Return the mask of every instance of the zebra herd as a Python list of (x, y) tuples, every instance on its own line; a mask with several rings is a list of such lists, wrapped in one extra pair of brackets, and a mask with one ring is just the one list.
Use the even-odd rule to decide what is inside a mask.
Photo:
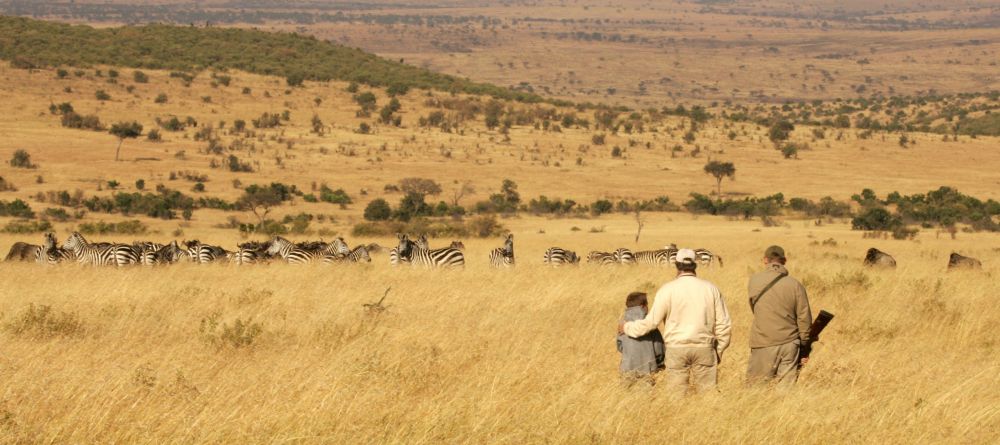
[[(639, 265), (668, 266), (675, 263), (678, 250), (676, 244), (671, 244), (661, 249), (642, 251), (635, 251), (625, 248), (620, 248), (611, 252), (597, 251), (591, 251), (587, 256), (588, 264), (605, 265)], [(575, 252), (558, 247), (553, 247), (545, 251), (543, 258), (543, 263), (556, 267), (580, 263), (580, 258)], [(694, 249), (697, 262), (705, 267), (717, 261), (720, 267), (724, 264), (721, 257), (706, 249)]]
[(329, 243), (321, 242), (293, 243), (282, 237), (277, 236), (266, 242), (251, 241), (238, 244), (235, 250), (230, 251), (221, 247), (202, 243), (196, 240), (163, 244), (147, 241), (136, 241), (131, 244), (119, 243), (91, 243), (80, 233), (74, 232), (62, 245), (58, 245), (54, 234), (46, 232), (42, 246), (33, 245), (21, 242), (15, 243), (6, 257), (6, 261), (35, 261), (43, 264), (74, 263), (102, 266), (152, 265), (185, 262), (204, 264), (211, 263), (253, 264), (277, 259), (291, 264), (320, 263), (371, 262), (370, 251), (380, 249), (376, 244), (363, 245), (350, 249), (343, 238), (338, 238)]
[[(290, 264), (370, 263), (373, 254), (384, 250), (377, 244), (358, 245), (352, 249), (341, 236), (331, 242), (315, 241), (294, 243), (280, 236), (276, 236), (267, 241), (252, 241), (240, 243), (231, 251), (219, 246), (205, 244), (195, 240), (162, 244), (148, 241), (136, 241), (131, 244), (99, 242), (91, 243), (80, 233), (74, 232), (60, 246), (52, 233), (45, 233), (41, 246), (17, 241), (11, 248), (4, 261), (32, 261), (44, 264), (75, 263), (103, 266), (152, 265), (181, 263), (227, 263), (241, 265), (278, 261)], [(431, 249), (426, 234), (411, 239), (407, 234), (398, 234), (398, 245), (387, 252), (392, 266), (408, 266), (420, 268), (462, 268), (465, 264), (465, 245), (460, 241), (453, 241), (448, 247)], [(600, 266), (615, 265), (634, 265), (669, 266), (675, 264), (678, 248), (674, 243), (661, 249), (640, 251), (621, 248), (609, 252), (592, 250), (586, 257), (588, 264)], [(494, 268), (513, 268), (515, 263), (513, 234), (507, 234), (501, 247), (489, 251), (489, 265)], [(542, 260), (545, 265), (556, 267), (579, 264), (582, 258), (573, 251), (553, 246), (545, 251)], [(896, 261), (891, 255), (872, 247), (866, 253), (863, 265), (896, 268)], [(982, 268), (981, 261), (952, 252), (947, 268)], [(701, 265), (724, 264), (721, 257), (706, 249), (694, 249), (697, 262)]]
[[(179, 242), (175, 240), (165, 244), (148, 241), (136, 241), (130, 244), (101, 242), (92, 244), (81, 233), (75, 232), (61, 246), (53, 233), (45, 233), (42, 245), (33, 245), (21, 242), (15, 243), (6, 257), (6, 261), (34, 261), (44, 264), (75, 263), (102, 266), (153, 265), (183, 263), (225, 263), (243, 265), (276, 261), (294, 264), (368, 263), (372, 261), (372, 254), (383, 250), (378, 244), (357, 245), (352, 249), (341, 236), (329, 242), (315, 241), (294, 243), (278, 235), (267, 241), (252, 241), (240, 243), (232, 250), (194, 240)], [(392, 266), (408, 266), (420, 268), (462, 268), (465, 264), (465, 245), (459, 241), (454, 241), (446, 248), (431, 248), (426, 234), (413, 238), (406, 234), (397, 234), (398, 245), (387, 252)], [(612, 252), (590, 252), (586, 262), (597, 265), (643, 265), (666, 266), (674, 264), (678, 248), (672, 244), (660, 250), (634, 251), (621, 247)], [(503, 245), (489, 251), (489, 265), (494, 268), (511, 268), (515, 266), (514, 234), (506, 234)], [(552, 266), (573, 265), (581, 261), (575, 252), (553, 246), (545, 252), (542, 263)], [(707, 265), (717, 261), (721, 265), (723, 260), (706, 249), (696, 249), (699, 264)]]

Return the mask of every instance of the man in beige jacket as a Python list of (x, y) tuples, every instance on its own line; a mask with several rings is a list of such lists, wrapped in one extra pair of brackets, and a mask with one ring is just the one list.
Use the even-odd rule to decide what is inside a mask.
[(649, 314), (643, 319), (620, 324), (618, 329), (630, 337), (637, 338), (657, 328), (660, 323), (664, 323), (663, 336), (665, 345), (666, 387), (676, 396), (683, 396), (690, 384), (700, 391), (713, 389), (717, 383), (717, 368), (723, 353), (730, 343), (731, 331), (731, 320), (719, 289), (711, 283), (696, 276), (697, 265), (694, 251), (690, 249), (680, 249), (676, 258), (677, 278), (659, 288)]
[(809, 332), (812, 320), (810, 307), (805, 288), (796, 280), (787, 275), (785, 250), (778, 245), (766, 248), (764, 258), (765, 270), (752, 276), (748, 286), (751, 309), (754, 315), (749, 341), (751, 350), (746, 379), (749, 385), (766, 384), (776, 380), (778, 387), (787, 388), (793, 386), (798, 377), (799, 367), (807, 362), (810, 348)]

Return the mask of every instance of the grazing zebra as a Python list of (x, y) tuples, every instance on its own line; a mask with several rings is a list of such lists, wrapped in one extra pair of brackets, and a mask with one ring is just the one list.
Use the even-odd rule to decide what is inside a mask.
[[(400, 243), (397, 249), (399, 259), (408, 261), (414, 267), (444, 268), (459, 267), (465, 267), (464, 255), (460, 250), (451, 248), (434, 249), (429, 250), (420, 246), (418, 242), (411, 241), (406, 235), (398, 235)], [(422, 237), (421, 237), (426, 244), (426, 237)]]
[(636, 264), (635, 256), (632, 251), (626, 248), (620, 248), (615, 250), (612, 254), (614, 259), (616, 263), (627, 265), (631, 265)]
[(240, 265), (247, 264), (254, 264), (262, 262), (267, 258), (266, 252), (270, 244), (254, 241), (242, 243), (237, 245), (237, 250), (229, 254), (229, 261), (234, 264)]
[(75, 257), (72, 252), (58, 246), (54, 233), (46, 233), (44, 236), (44, 241), (38, 252), (37, 261), (42, 264), (57, 264), (66, 261), (75, 261)]
[(660, 250), (638, 251), (633, 253), (634, 262), (637, 264), (660, 266), (668, 266), (672, 264), (671, 258), (676, 258), (676, 248), (672, 251), (669, 249), (658, 249)]
[(22, 261), (29, 262), (37, 259), (43, 247), (40, 246), (22, 242), (15, 242), (11, 247), (4, 261)]
[(490, 254), (490, 261), (491, 267), (498, 268), (509, 268), (514, 267), (515, 264), (513, 238), (513, 234), (508, 234), (505, 240), (503, 247), (492, 250)]
[(100, 266), (107, 265), (123, 266), (138, 263), (140, 254), (132, 246), (124, 244), (97, 243), (93, 244), (88, 243), (84, 237), (78, 232), (74, 232), (63, 245), (64, 249), (71, 251), (79, 263), (84, 264), (91, 264)]
[(317, 250), (308, 250), (300, 248), (295, 244), (280, 236), (276, 236), (270, 241), (270, 245), (266, 252), (269, 256), (279, 256), (285, 260), (288, 264), (305, 264), (322, 260), (326, 254), (325, 249)]
[(371, 262), (371, 258), (367, 246), (362, 245), (357, 247), (345, 254), (345, 253), (326, 254), (323, 258), (323, 262), (329, 264), (329, 263), (352, 262)]
[(580, 259), (575, 252), (557, 247), (551, 247), (544, 252), (543, 263), (547, 264), (553, 267), (559, 267), (563, 265), (570, 265), (579, 263)]
[(607, 265), (614, 264), (618, 262), (616, 258), (614, 253), (603, 252), (599, 251), (591, 251), (588, 255), (587, 260), (588, 264)]
[(711, 266), (713, 263), (713, 261), (717, 261), (719, 266), (723, 268), (723, 260), (721, 256), (716, 255), (710, 251), (706, 249), (698, 248), (699, 249), (694, 249), (696, 260), (700, 265), (705, 266)]
[(181, 248), (175, 240), (169, 244), (163, 245), (156, 249), (157, 243), (147, 243), (141, 253), (140, 262), (144, 265), (173, 264), (188, 257), (187, 251)]
[(191, 261), (201, 264), (211, 263), (217, 261), (225, 260), (230, 256), (228, 251), (218, 246), (203, 244), (196, 240), (185, 241), (185, 247)]

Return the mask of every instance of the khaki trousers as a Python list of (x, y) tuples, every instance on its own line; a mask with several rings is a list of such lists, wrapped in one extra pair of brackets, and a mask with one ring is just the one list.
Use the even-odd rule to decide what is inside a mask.
[(751, 349), (747, 373), (747, 385), (764, 385), (775, 382), (777, 387), (785, 389), (792, 387), (796, 383), (799, 372), (798, 366), (800, 349), (798, 340), (789, 343), (775, 346)]
[(711, 347), (666, 347), (665, 352), (665, 390), (675, 397), (683, 397), (691, 385), (699, 392), (715, 389), (717, 382), (717, 371), (718, 359), (715, 349)]

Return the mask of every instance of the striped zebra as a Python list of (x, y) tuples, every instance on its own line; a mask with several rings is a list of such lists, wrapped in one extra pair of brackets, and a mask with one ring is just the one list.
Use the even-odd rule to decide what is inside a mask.
[(270, 246), (266, 251), (267, 255), (280, 257), (290, 264), (306, 264), (314, 262), (322, 261), (326, 254), (325, 249), (317, 250), (309, 250), (298, 247), (297, 245), (280, 236), (275, 236), (270, 242)]
[[(399, 252), (398, 246), (392, 248), (389, 252), (389, 261), (391, 266), (397, 266), (403, 264), (408, 264), (409, 260), (405, 258), (400, 257)], [(415, 242), (417, 246), (428, 251), (429, 245), (426, 235), (421, 235)], [(397, 238), (402, 235), (397, 234)]]
[(57, 245), (57, 241), (53, 233), (46, 233), (44, 236), (44, 241), (38, 252), (36, 260), (39, 263), (52, 265), (64, 262), (71, 262), (77, 260), (72, 252)]
[(604, 266), (619, 263), (614, 253), (603, 252), (599, 251), (591, 251), (588, 255), (587, 260), (588, 264), (594, 264)]
[(543, 257), (543, 263), (555, 267), (559, 267), (563, 265), (570, 265), (579, 263), (580, 259), (575, 252), (557, 247), (553, 247), (546, 250)]
[(658, 249), (660, 250), (640, 251), (634, 252), (634, 259), (636, 264), (660, 266), (668, 266), (672, 265), (671, 257), (676, 258), (676, 249), (672, 251), (669, 249)]
[[(398, 235), (400, 243), (397, 249), (399, 259), (409, 262), (412, 267), (443, 268), (460, 267), (464, 267), (465, 262), (464, 255), (460, 250), (451, 248), (433, 249), (428, 249), (420, 246), (419, 243), (411, 240), (405, 235)], [(426, 245), (426, 237), (422, 236), (424, 243)]]
[(191, 261), (201, 264), (205, 264), (224, 260), (229, 257), (229, 252), (222, 248), (222, 247), (204, 244), (197, 240), (193, 240), (184, 242), (187, 253)]
[(694, 249), (696, 260), (700, 265), (705, 266), (711, 266), (714, 260), (718, 262), (719, 267), (723, 267), (723, 261), (722, 257), (717, 255), (710, 251), (702, 248), (697, 248), (699, 249)]
[(676, 259), (677, 253), (679, 249), (676, 244), (672, 243), (664, 247), (663, 250), (666, 250), (668, 253), (668, 261), (671, 265), (676, 263)]
[(133, 241), (132, 246), (139, 254), (139, 263), (143, 265), (152, 265), (159, 264), (160, 258), (156, 253), (165, 246), (161, 244), (147, 241)]
[(371, 258), (367, 246), (361, 245), (352, 250), (347, 253), (326, 254), (323, 258), (323, 262), (328, 264), (332, 263), (351, 262), (371, 262)]
[(630, 249), (624, 248), (620, 248), (615, 250), (612, 254), (614, 259), (616, 263), (627, 265), (632, 265), (636, 264), (634, 253)]
[(142, 251), (140, 261), (142, 265), (148, 265), (173, 264), (188, 258), (188, 254), (186, 249), (182, 249), (176, 241), (170, 243), (157, 248), (158, 243), (148, 243)]
[(107, 265), (124, 266), (138, 263), (140, 254), (130, 245), (122, 244), (100, 243), (91, 244), (78, 232), (74, 232), (67, 240), (62, 247), (72, 252), (79, 264), (91, 264), (101, 266)]
[(513, 239), (513, 234), (508, 234), (505, 239), (504, 246), (499, 248), (493, 249), (490, 254), (490, 265), (494, 268), (509, 268), (514, 267), (515, 263)]
[(239, 265), (260, 263), (266, 261), (267, 257), (266, 252), (269, 246), (267, 242), (262, 243), (256, 241), (252, 241), (238, 244), (236, 250), (230, 253), (228, 259), (230, 263)]

